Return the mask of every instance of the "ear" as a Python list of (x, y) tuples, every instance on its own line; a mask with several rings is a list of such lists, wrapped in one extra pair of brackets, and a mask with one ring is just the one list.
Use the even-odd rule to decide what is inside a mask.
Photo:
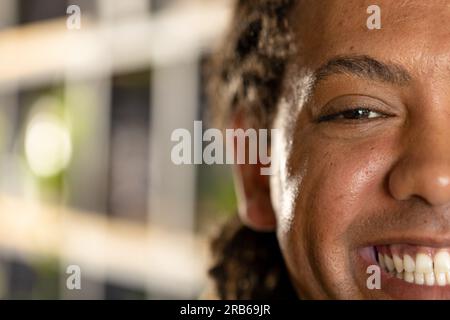
[[(258, 158), (258, 164), (248, 164), (246, 160), (244, 164), (234, 164), (233, 167), (234, 180), (238, 203), (239, 215), (244, 224), (257, 231), (274, 231), (276, 227), (276, 218), (271, 201), (270, 192), (270, 176), (261, 174), (261, 170), (264, 166), (260, 163)], [(232, 120), (233, 129), (241, 129), (245, 130), (249, 129), (245, 122), (245, 117), (241, 114), (237, 114)], [(235, 138), (233, 142), (233, 146), (236, 156), (238, 146)], [(248, 155), (249, 144), (245, 143), (246, 155)]]

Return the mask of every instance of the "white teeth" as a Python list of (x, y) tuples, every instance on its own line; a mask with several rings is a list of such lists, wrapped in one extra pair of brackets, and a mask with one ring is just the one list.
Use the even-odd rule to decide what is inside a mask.
[(404, 267), (405, 271), (411, 273), (415, 271), (415, 263), (413, 259), (410, 255), (404, 255), (403, 260)]
[(428, 286), (431, 286), (435, 284), (435, 277), (433, 272), (429, 272), (431, 273), (426, 273), (425, 276), (425, 281)]
[(414, 281), (414, 276), (412, 272), (406, 272), (405, 270), (404, 275), (404, 279), (406, 282), (413, 283)]
[(383, 254), (378, 253), (378, 258), (380, 267), (383, 269), (387, 268), (386, 267), (384, 261), (384, 259)]
[(437, 284), (440, 286), (445, 286), (447, 283), (447, 275), (450, 271), (450, 256), (448, 252), (444, 251), (439, 251), (434, 257), (434, 270)]
[(425, 282), (425, 277), (423, 273), (416, 273), (418, 272), (414, 273), (414, 282), (417, 284), (423, 285)]
[(433, 262), (430, 256), (427, 255), (422, 253), (418, 253), (416, 256), (416, 272), (423, 273), (427, 273), (425, 274), (432, 273), (433, 271)]
[(446, 274), (444, 273), (436, 273), (435, 275), (437, 284), (440, 286), (445, 286), (447, 282), (446, 279)]
[(414, 283), (418, 285), (439, 286), (443, 286), (450, 285), (450, 253), (445, 250), (440, 250), (433, 255), (429, 253), (417, 253), (414, 260), (409, 254), (397, 254), (386, 254), (378, 253), (378, 259), (379, 265), (385, 272), (389, 272), (391, 277), (395, 277), (410, 283)]
[(439, 251), (434, 257), (434, 270), (436, 274), (439, 273), (446, 273), (450, 271), (450, 256), (448, 252), (444, 251)]
[(394, 263), (392, 259), (392, 258), (387, 255), (384, 255), (384, 261), (389, 272), (392, 272), (395, 268)]
[(398, 255), (394, 254), (393, 256), (393, 260), (395, 267), (396, 271), (399, 273), (403, 272), (404, 267), (403, 266), (403, 261)]

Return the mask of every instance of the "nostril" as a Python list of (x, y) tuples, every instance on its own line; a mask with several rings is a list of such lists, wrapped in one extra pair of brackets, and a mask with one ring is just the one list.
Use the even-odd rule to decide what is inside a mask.
[(402, 171), (397, 170), (389, 176), (388, 184), (389, 192), (394, 199), (401, 201), (414, 199), (414, 198), (419, 200), (430, 206), (440, 206), (450, 204), (450, 176), (445, 174), (439, 174), (436, 170), (432, 171), (428, 170), (427, 172), (423, 171), (417, 172), (417, 171), (408, 175), (404, 175)]
[(413, 199), (414, 199), (421, 204), (425, 204), (427, 206), (433, 206), (433, 203), (431, 202), (425, 197), (418, 194), (414, 194), (410, 197)]

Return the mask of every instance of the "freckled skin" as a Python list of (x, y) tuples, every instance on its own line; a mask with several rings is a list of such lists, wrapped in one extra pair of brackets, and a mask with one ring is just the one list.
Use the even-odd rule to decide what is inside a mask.
[[(393, 62), (405, 68), (411, 76), (411, 82), (403, 87), (366, 79), (349, 74), (333, 75), (318, 86), (300, 112), (292, 132), (286, 132), (293, 145), (285, 151), (286, 162), (279, 165), (287, 168), (287, 177), (272, 177), (271, 192), (278, 195), (273, 201), (289, 203), (283, 210), (275, 205), (276, 227), (281, 246), (293, 282), (301, 298), (324, 299), (421, 298), (449, 298), (443, 292), (411, 296), (394, 295), (388, 289), (368, 290), (365, 285), (367, 277), (365, 270), (358, 265), (357, 248), (383, 243), (403, 243), (428, 240), (450, 244), (450, 188), (446, 180), (450, 175), (450, 6), (449, 1), (403, 1), (381, 0), (375, 3), (381, 7), (382, 30), (370, 30), (366, 28), (367, 8), (373, 1), (351, 0), (301, 1), (290, 17), (300, 49), (291, 66), (314, 70), (336, 55), (368, 55), (384, 62)], [(332, 100), (336, 109), (353, 104), (374, 105), (389, 116), (356, 122), (339, 120), (319, 123), (315, 120), (325, 112), (325, 107)]]
[[(355, 248), (369, 240), (408, 233), (427, 236), (426, 231), (439, 230), (442, 237), (449, 236), (448, 228), (437, 222), (423, 222), (422, 218), (437, 207), (441, 208), (436, 214), (441, 221), (450, 222), (449, 212), (445, 207), (450, 199), (449, 188), (436, 185), (437, 177), (450, 175), (450, 138), (450, 117), (445, 118), (450, 109), (450, 41), (450, 30), (442, 21), (450, 21), (450, 8), (446, 1), (408, 1), (401, 5), (393, 1), (378, 1), (382, 14), (382, 30), (370, 31), (365, 28), (367, 1), (310, 1), (307, 6), (301, 4), (291, 18), (297, 17), (294, 22), (297, 38), (303, 48), (297, 59), (297, 64), (314, 69), (332, 56), (350, 54), (367, 54), (383, 61), (393, 61), (405, 67), (414, 76), (411, 85), (399, 88), (391, 85), (374, 83), (350, 76), (340, 75), (328, 81), (315, 90), (312, 101), (319, 110), (327, 101), (342, 95), (368, 95), (386, 101), (393, 111), (394, 117), (356, 125), (335, 123), (317, 124), (312, 122), (305, 105), (300, 115), (293, 138), (294, 143), (287, 165), (292, 168), (292, 179), (283, 188), (301, 188), (295, 200), (294, 221), (282, 245), (294, 281), (300, 294), (310, 298), (390, 298), (384, 291), (369, 291), (363, 286), (365, 277), (354, 270)], [(372, 216), (381, 220), (386, 215), (397, 213), (399, 217), (387, 225), (374, 224), (361, 227), (359, 222)], [(415, 212), (409, 216), (398, 214), (407, 209)], [(301, 180), (295, 175), (303, 171)], [(406, 224), (402, 218), (409, 219)]]

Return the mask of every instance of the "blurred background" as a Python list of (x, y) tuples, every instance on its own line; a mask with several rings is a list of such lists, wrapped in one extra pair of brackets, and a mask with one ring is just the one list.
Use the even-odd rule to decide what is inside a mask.
[[(236, 208), (229, 168), (225, 166), (188, 165), (178, 166), (171, 163), (170, 155), (174, 143), (169, 140), (175, 128), (185, 128), (192, 132), (194, 120), (203, 120), (208, 103), (204, 93), (205, 80), (202, 69), (227, 27), (232, 0), (1, 0), (0, 19), (0, 299), (186, 299), (198, 297), (206, 289), (210, 237)], [(66, 285), (69, 265), (78, 265), (81, 270), (81, 290), (69, 290)], [(67, 28), (68, 5), (78, 5), (81, 10), (81, 29)]]

